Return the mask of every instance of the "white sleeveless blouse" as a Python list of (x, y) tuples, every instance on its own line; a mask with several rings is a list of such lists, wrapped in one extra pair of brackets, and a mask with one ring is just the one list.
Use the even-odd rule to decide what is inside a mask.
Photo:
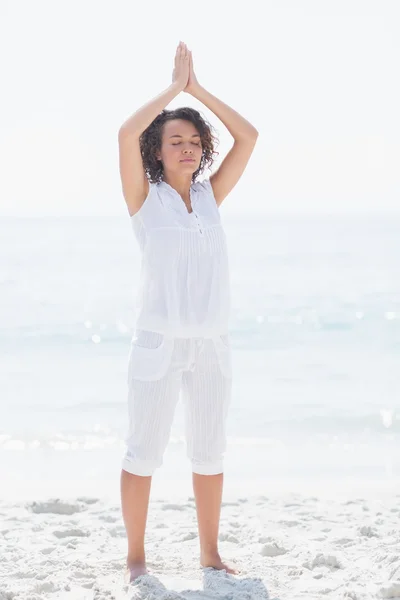
[(141, 273), (137, 298), (135, 325), (136, 329), (148, 330), (180, 337), (211, 337), (228, 333), (230, 313), (230, 281), (226, 239), (210, 180), (191, 184), (190, 196), (193, 213), (189, 213), (183, 200), (176, 190), (166, 182), (150, 183), (149, 193), (140, 210), (130, 217), (132, 226), (141, 251)]

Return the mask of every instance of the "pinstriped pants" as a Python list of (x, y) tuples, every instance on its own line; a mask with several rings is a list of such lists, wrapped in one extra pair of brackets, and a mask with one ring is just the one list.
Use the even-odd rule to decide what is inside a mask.
[(140, 329), (132, 339), (128, 363), (128, 402), (129, 426), (125, 442), (127, 447), (122, 463), (123, 470), (136, 475), (149, 476), (163, 463), (163, 456), (168, 443), (176, 406), (181, 393), (184, 407), (187, 455), (192, 465), (192, 471), (199, 474), (212, 475), (223, 472), (223, 456), (226, 450), (226, 420), (231, 397), (232, 377), (230, 335), (205, 338), (179, 338)]

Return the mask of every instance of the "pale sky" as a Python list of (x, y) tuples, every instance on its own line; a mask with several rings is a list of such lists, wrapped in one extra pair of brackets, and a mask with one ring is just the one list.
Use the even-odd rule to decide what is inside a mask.
[[(119, 180), (117, 135), (120, 124), (132, 113), (171, 84), (175, 49), (181, 38), (192, 51), (196, 75), (201, 85), (247, 118), (261, 133), (246, 172), (222, 206), (225, 214), (264, 212), (292, 213), (354, 211), (400, 211), (400, 84), (398, 75), (400, 60), (400, 2), (396, 0), (287, 0), (234, 2), (230, 0), (192, 2), (115, 0), (111, 3), (91, 0), (0, 0), (1, 111), (0, 116), (0, 216), (85, 215), (128, 215)], [(181, 93), (166, 108), (188, 105), (199, 109), (220, 134), (219, 157), (212, 169), (216, 169), (234, 141), (223, 124), (210, 110), (187, 93)]]

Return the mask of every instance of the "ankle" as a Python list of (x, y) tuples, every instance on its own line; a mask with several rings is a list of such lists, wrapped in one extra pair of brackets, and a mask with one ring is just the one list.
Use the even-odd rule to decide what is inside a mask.
[(201, 549), (200, 554), (201, 558), (203, 559), (210, 558), (219, 557), (219, 553), (218, 548), (208, 548), (206, 549)]
[(144, 551), (140, 551), (140, 552), (136, 551), (136, 552), (128, 554), (127, 559), (127, 566), (130, 567), (137, 565), (144, 565), (146, 561), (145, 553)]

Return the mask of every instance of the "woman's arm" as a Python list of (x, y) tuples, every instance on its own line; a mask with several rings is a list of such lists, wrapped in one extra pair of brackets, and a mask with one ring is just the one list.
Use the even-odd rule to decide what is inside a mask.
[(121, 126), (118, 133), (120, 174), (123, 193), (130, 215), (133, 216), (142, 206), (149, 192), (149, 182), (144, 168), (140, 145), (140, 137), (143, 132), (172, 99), (182, 91), (187, 84), (189, 68), (189, 61), (186, 47), (180, 43), (177, 48), (171, 85), (160, 94), (141, 107), (128, 119)]
[(213, 95), (199, 84), (194, 72), (192, 57), (191, 52), (189, 54), (189, 77), (188, 82), (184, 90), (200, 101), (212, 111), (223, 123), (234, 138), (234, 144), (217, 170), (209, 178), (218, 207), (238, 182), (244, 171), (253, 152), (259, 134), (256, 128), (237, 112), (232, 108)]
[(131, 217), (140, 209), (148, 195), (149, 191), (149, 183), (144, 166), (140, 146), (140, 137), (142, 133), (165, 107), (181, 90), (181, 86), (176, 83), (172, 83), (167, 89), (140, 108), (129, 118), (121, 126), (118, 133), (119, 159), (119, 168), (123, 194)]
[(188, 82), (184, 90), (200, 101), (212, 111), (223, 123), (234, 138), (234, 142), (233, 146), (217, 170), (209, 178), (218, 207), (238, 182), (246, 167), (254, 149), (259, 134), (256, 128), (237, 112), (232, 108), (213, 95), (199, 84), (194, 71), (192, 55), (189, 51), (189, 75)]

